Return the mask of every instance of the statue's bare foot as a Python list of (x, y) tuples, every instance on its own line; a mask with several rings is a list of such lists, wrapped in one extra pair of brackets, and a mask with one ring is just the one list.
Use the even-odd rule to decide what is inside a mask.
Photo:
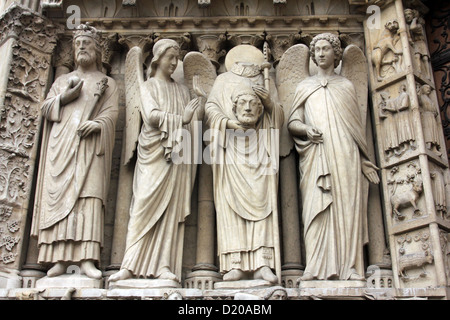
[(226, 281), (237, 281), (242, 279), (244, 275), (244, 273), (242, 270), (238, 269), (233, 269), (225, 274), (224, 273), (223, 280)]
[(102, 274), (101, 270), (97, 269), (95, 266), (93, 261), (91, 260), (86, 260), (88, 261), (83, 261), (81, 264), (81, 272), (83, 273), (90, 278), (97, 279), (101, 279), (102, 275)]
[(308, 272), (306, 272), (298, 279), (301, 281), (309, 281), (314, 279), (314, 275), (313, 277), (312, 273)]
[(357, 273), (355, 272), (351, 274), (349, 278), (349, 280), (365, 280), (365, 278)]
[(109, 281), (112, 282), (121, 280), (125, 280), (131, 278), (132, 276), (132, 272), (126, 269), (121, 269), (121, 270), (114, 274), (109, 277)]
[(65, 264), (61, 262), (57, 262), (53, 267), (48, 270), (47, 275), (49, 277), (55, 277), (60, 275), (66, 272), (66, 268)]
[(260, 278), (267, 281), (274, 283), (278, 282), (278, 278), (277, 277), (268, 266), (263, 266), (256, 271), (254, 277), (256, 279)]
[(165, 268), (161, 271), (163, 272), (158, 276), (158, 279), (163, 279), (175, 281), (179, 282), (179, 281), (178, 277), (167, 268)]

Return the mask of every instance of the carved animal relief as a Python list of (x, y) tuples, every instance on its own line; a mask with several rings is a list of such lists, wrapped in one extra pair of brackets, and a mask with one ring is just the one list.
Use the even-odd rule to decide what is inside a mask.
[(391, 169), (388, 184), (390, 187), (390, 201), (392, 212), (392, 216), (396, 222), (397, 221), (414, 218), (421, 216), (422, 212), (419, 207), (419, 199), (421, 198), (423, 191), (423, 182), (421, 176), (421, 169), (414, 161), (407, 164), (406, 168), (397, 166)]
[(398, 32), (399, 28), (399, 24), (397, 20), (390, 20), (385, 25), (385, 29), (380, 36), (372, 52), (372, 63), (374, 70), (375, 76), (378, 82), (382, 81), (386, 78), (403, 70), (403, 58), (402, 54), (400, 36)]
[[(398, 273), (403, 281), (411, 281), (426, 277), (428, 273), (425, 267), (429, 264), (433, 264), (434, 258), (429, 240), (430, 236), (428, 231), (420, 231), (412, 235), (406, 234), (397, 238), (397, 243), (400, 247), (398, 251), (399, 255), (398, 266)], [(421, 273), (416, 272), (414, 276), (408, 273), (409, 270), (414, 270), (419, 269)]]

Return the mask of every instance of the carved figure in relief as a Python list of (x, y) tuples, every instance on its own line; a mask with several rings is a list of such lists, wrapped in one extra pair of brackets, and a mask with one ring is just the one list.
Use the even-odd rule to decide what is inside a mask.
[(374, 67), (375, 71), (375, 76), (378, 82), (384, 79), (386, 72), (384, 67), (387, 66), (390, 68), (393, 67), (395, 72), (401, 71), (402, 57), (402, 51), (396, 47), (399, 42), (400, 38), (398, 33), (399, 25), (397, 20), (389, 20), (385, 25), (385, 29), (381, 35), (379, 39), (372, 52), (372, 63)]
[(421, 86), (418, 93), (422, 123), (424, 131), (424, 137), (427, 149), (434, 152), (439, 156), (443, 155), (440, 151), (440, 133), (437, 124), (437, 119), (436, 119), (439, 115), (439, 113), (436, 106), (431, 99), (430, 96), (432, 90), (429, 85), (426, 84)]
[[(419, 216), (423, 214), (418, 207), (418, 201), (423, 192), (423, 182), (419, 175), (422, 171), (414, 162), (407, 164), (407, 168), (414, 168), (412, 173), (406, 172), (403, 176), (396, 179), (389, 179), (387, 184), (392, 186), (390, 200), (392, 208), (392, 214), (396, 220), (403, 220), (406, 216), (399, 210), (411, 207), (415, 210), (413, 216)], [(399, 171), (399, 168), (396, 166), (389, 172), (393, 178)]]
[[(369, 159), (366, 142), (365, 122), (367, 109), (367, 63), (363, 53), (357, 46), (349, 45), (343, 53), (339, 38), (335, 35), (326, 33), (314, 36), (310, 48), (311, 57), (318, 67), (318, 75), (303, 74), (304, 79), (297, 86), (289, 118), (288, 128), (294, 139), (300, 158), (300, 184), (303, 206), (302, 218), (304, 223), (304, 232), (306, 255), (306, 268), (300, 280), (364, 280), (363, 246), (367, 241), (367, 210), (368, 182), (379, 184), (378, 169)], [(334, 71), (342, 59), (341, 76)], [(296, 62), (308, 65), (309, 56), (304, 54), (305, 59)]]
[(447, 214), (446, 195), (444, 178), (442, 172), (439, 170), (432, 170), (430, 174), (432, 180), (433, 196), (434, 201), (435, 205), (436, 213), (441, 216), (442, 220), (447, 218)]
[(414, 131), (411, 113), (410, 106), (410, 100), (406, 84), (402, 84), (399, 89), (399, 95), (395, 101), (397, 109), (397, 113), (395, 119), (397, 123), (398, 133), (398, 140), (400, 149), (399, 151), (400, 155), (410, 148), (411, 149), (416, 149), (415, 133)]
[(381, 92), (380, 96), (382, 100), (379, 106), (379, 116), (383, 123), (384, 150), (388, 159), (395, 154), (400, 156), (399, 148), (397, 123), (395, 117), (398, 110), (395, 104), (395, 100), (392, 100), (387, 92)]
[(277, 94), (273, 81), (265, 82), (261, 66), (264, 62), (264, 57), (261, 51), (248, 45), (234, 47), (225, 58), (228, 71), (218, 76), (210, 93), (205, 109), (207, 123), (214, 136), (211, 140), (211, 147), (215, 205), (217, 216), (218, 250), (221, 271), (224, 281), (235, 281), (247, 279), (262, 279), (274, 284), (280, 281), (280, 264), (277, 197), (278, 183), (278, 132), (284, 120), (283, 110), (277, 100)]
[(421, 194), (423, 191), (423, 181), (413, 181), (410, 190), (406, 192), (399, 194), (393, 194), (390, 199), (392, 207), (393, 213), (397, 219), (401, 220), (406, 217), (399, 211), (399, 209), (411, 206), (414, 208), (414, 215), (421, 215), (421, 210), (417, 207), (417, 203)]
[(46, 272), (49, 277), (56, 276), (64, 273), (68, 264), (81, 263), (81, 272), (89, 277), (99, 279), (103, 273), (95, 267), (99, 263), (103, 237), (103, 222), (111, 170), (111, 159), (114, 143), (115, 129), (118, 113), (118, 91), (114, 79), (105, 76), (101, 71), (101, 52), (99, 36), (93, 27), (86, 25), (80, 25), (75, 32), (73, 41), (76, 70), (70, 73), (57, 78), (42, 106), (42, 114), (44, 118), (43, 136), (34, 214), (33, 218), (32, 235), (38, 236), (39, 252), (38, 263), (55, 265)]
[[(432, 264), (434, 260), (432, 249), (429, 242), (430, 236), (428, 232), (418, 232), (413, 235), (407, 234), (401, 236), (397, 238), (397, 242), (400, 247), (399, 249), (398, 268), (398, 273), (403, 281), (407, 281), (416, 280), (416, 279), (426, 277), (427, 273), (425, 268), (427, 264)], [(423, 271), (416, 277), (412, 277), (408, 275), (407, 271), (420, 268)], [(416, 251), (418, 249), (412, 249), (416, 252), (410, 253), (405, 253), (412, 248), (419, 247), (422, 251)]]
[(408, 8), (404, 10), (405, 19), (407, 24), (407, 29), (409, 41), (411, 46), (413, 47), (416, 66), (420, 72), (425, 75), (428, 79), (431, 79), (430, 61), (430, 57), (427, 46), (424, 26), (426, 21), (421, 17), (418, 10)]
[(125, 252), (120, 271), (110, 276), (110, 282), (132, 278), (161, 279), (179, 282), (181, 278), (182, 254), (184, 235), (184, 222), (191, 209), (191, 197), (196, 171), (192, 153), (187, 154), (188, 159), (175, 164), (176, 149), (185, 144), (193, 145), (193, 140), (197, 129), (196, 120), (201, 109), (198, 97), (191, 99), (189, 88), (176, 82), (171, 78), (178, 64), (180, 49), (176, 41), (169, 39), (161, 39), (153, 46), (153, 56), (149, 69), (149, 78), (144, 82), (142, 50), (138, 47), (131, 48), (126, 58), (127, 117), (124, 162), (128, 166), (137, 150), (137, 157), (133, 181), (133, 190)]

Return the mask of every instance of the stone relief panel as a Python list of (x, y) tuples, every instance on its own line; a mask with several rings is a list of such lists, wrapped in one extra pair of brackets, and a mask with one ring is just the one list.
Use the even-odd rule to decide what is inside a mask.
[(387, 180), (391, 213), (389, 218), (393, 219), (393, 226), (403, 221), (409, 221), (413, 219), (421, 217), (426, 214), (424, 209), (423, 188), (423, 180), (421, 176), (421, 169), (416, 161), (411, 161), (409, 163), (393, 167), (388, 173)]
[(400, 23), (394, 6), (388, 6), (384, 11), (380, 19), (380, 28), (366, 28), (366, 35), (367, 49), (370, 62), (370, 69), (373, 80), (374, 88), (378, 88), (395, 79), (405, 75), (406, 71), (406, 66), (404, 60), (402, 43), (400, 33)]
[(448, 200), (446, 194), (445, 178), (444, 177), (445, 174), (443, 169), (433, 163), (429, 163), (431, 180), (433, 198), (437, 217), (445, 220), (449, 220), (448, 211)]
[(434, 275), (432, 269), (434, 261), (434, 254), (430, 239), (430, 232), (428, 228), (421, 229), (402, 234), (395, 237), (395, 244), (398, 256), (398, 275), (404, 286), (413, 287), (429, 285), (434, 284)]
[(425, 30), (424, 28), (425, 22), (418, 10), (414, 9), (407, 8), (404, 10), (404, 14), (407, 25), (407, 34), (410, 46), (411, 46), (413, 57), (414, 70), (417, 70), (418, 74), (424, 78), (429, 80), (432, 78), (431, 71), (430, 60), (430, 56), (427, 43), (426, 42)]
[[(32, 183), (37, 146), (36, 142), (39, 136), (39, 104), (45, 93), (51, 67), (50, 55), (56, 44), (56, 35), (58, 28), (47, 21), (42, 17), (24, 9), (18, 5), (10, 9), (0, 20), (1, 35), (0, 40), (2, 56), (6, 53), (4, 49), (10, 46), (11, 52), (11, 60), (8, 72), (6, 85), (6, 93), (0, 107), (0, 252), (1, 263), (7, 266), (16, 269), (22, 243), (26, 215), (31, 197)], [(9, 37), (21, 39), (6, 42)], [(10, 57), (5, 56), (5, 62)]]
[(399, 31), (399, 25), (397, 19), (387, 21), (384, 26), (385, 28), (378, 38), (372, 52), (372, 63), (377, 81), (381, 81), (386, 78), (396, 73), (401, 72), (404, 68)]
[(421, 116), (422, 125), (426, 147), (430, 152), (439, 157), (443, 156), (442, 155), (441, 144), (442, 146), (442, 131), (440, 128), (439, 114), (439, 110), (436, 99), (436, 96), (433, 89), (429, 84), (425, 84), (421, 85), (417, 84), (417, 90), (419, 101), (419, 108)]
[(447, 279), (447, 285), (449, 285), (450, 283), (450, 236), (448, 232), (442, 229), (440, 229), (439, 233), (440, 237), (440, 241), (444, 262), (445, 271)]
[(397, 160), (411, 156), (413, 151), (417, 149), (416, 135), (411, 110), (411, 103), (406, 83), (402, 82), (398, 84), (385, 89), (377, 94), (378, 102), (375, 103), (378, 114), (378, 121), (381, 127), (381, 142), (384, 155), (383, 161), (387, 164), (393, 163)]

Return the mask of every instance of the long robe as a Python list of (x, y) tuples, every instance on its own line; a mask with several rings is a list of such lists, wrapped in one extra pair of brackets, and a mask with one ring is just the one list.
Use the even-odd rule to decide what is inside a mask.
[(304, 227), (306, 258), (305, 275), (308, 271), (316, 279), (348, 279), (354, 273), (364, 276), (363, 255), (363, 245), (367, 241), (366, 218), (366, 210), (363, 206), (362, 182), (364, 178), (361, 169), (361, 154), (367, 158), (367, 149), (360, 111), (357, 103), (355, 90), (350, 80), (334, 74), (325, 82), (314, 76), (306, 79), (297, 86), (293, 107), (288, 122), (298, 121), (317, 128), (323, 133), (323, 143), (315, 144), (306, 139), (294, 138), (300, 161), (300, 186), (303, 204), (302, 216)]
[[(279, 250), (276, 230), (278, 221), (272, 221), (278, 216), (277, 201), (278, 179), (277, 171), (278, 163), (279, 131), (285, 118), (281, 106), (277, 104), (269, 115), (265, 110), (252, 135), (245, 140), (245, 146), (239, 143), (244, 141), (226, 134), (226, 120), (231, 119), (237, 120), (232, 110), (232, 94), (239, 87), (255, 85), (263, 85), (263, 79), (261, 73), (234, 65), (231, 71), (218, 76), (212, 89), (205, 110), (209, 127), (213, 133), (211, 149), (213, 153), (212, 165), (214, 189), (214, 200), (217, 217), (218, 251), (220, 262), (220, 270), (223, 274), (234, 268), (246, 271), (254, 271), (263, 266), (267, 266), (276, 269), (276, 260)], [(272, 92), (272, 97), (276, 97), (276, 93)]]
[[(100, 251), (103, 240), (103, 222), (111, 171), (111, 159), (115, 136), (115, 126), (118, 115), (118, 91), (114, 79), (108, 78), (108, 87), (93, 109), (94, 93), (97, 84), (105, 75), (99, 72), (91, 73), (86, 77), (79, 97), (65, 106), (60, 103), (61, 95), (67, 88), (71, 76), (79, 74), (75, 71), (69, 74), (60, 76), (55, 82), (42, 106), (42, 113), (44, 120), (43, 138), (32, 233), (38, 235), (39, 253), (38, 262), (79, 261), (89, 259), (100, 260)], [(101, 131), (80, 139), (77, 128), (89, 118), (101, 125)]]
[[(151, 78), (144, 83), (148, 94), (141, 110), (141, 114), (143, 122), (139, 137), (137, 150), (138, 154), (133, 181), (133, 195), (131, 204), (125, 255), (122, 263), (122, 267), (132, 272), (135, 277), (154, 278), (159, 276), (163, 267), (167, 267), (181, 279), (181, 263), (184, 232), (184, 221), (190, 213), (191, 205), (191, 195), (194, 182), (196, 165), (190, 160), (186, 163), (176, 164), (172, 161), (172, 152), (182, 140), (181, 128), (188, 130), (194, 139), (193, 124), (182, 125), (182, 117), (185, 107), (190, 101), (189, 89), (175, 82), (166, 82), (155, 78)], [(152, 127), (150, 123), (150, 118), (153, 111), (159, 115), (160, 122), (158, 128)]]

